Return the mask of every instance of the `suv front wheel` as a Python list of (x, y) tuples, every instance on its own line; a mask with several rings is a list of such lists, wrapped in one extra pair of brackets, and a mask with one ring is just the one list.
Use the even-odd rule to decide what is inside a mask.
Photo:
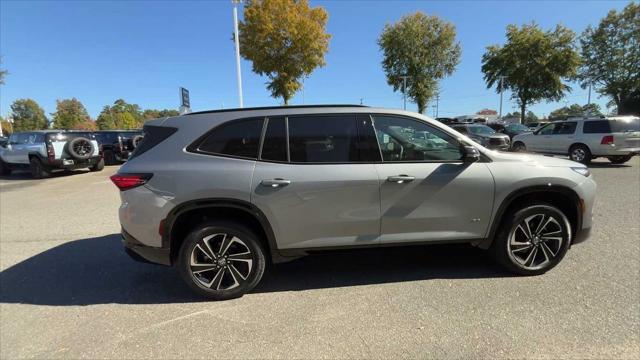
[(45, 178), (50, 176), (50, 174), (44, 167), (40, 161), (35, 157), (31, 157), (30, 160), (30, 171), (33, 178), (38, 179)]
[(219, 221), (203, 224), (194, 229), (184, 241), (181, 247), (177, 264), (179, 272), (188, 285), (196, 292), (205, 297), (215, 300), (223, 300), (240, 297), (258, 284), (265, 270), (266, 260), (264, 249), (258, 237), (249, 229), (236, 223)]
[(497, 261), (509, 270), (520, 275), (537, 275), (542, 274), (556, 266), (566, 254), (571, 242), (571, 233), (569, 221), (563, 213), (554, 206), (540, 203), (527, 206), (516, 210), (506, 216), (497, 235), (492, 244), (491, 250)]

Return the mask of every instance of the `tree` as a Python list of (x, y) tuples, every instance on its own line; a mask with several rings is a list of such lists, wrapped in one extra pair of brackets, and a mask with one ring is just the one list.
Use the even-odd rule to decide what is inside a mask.
[[(387, 83), (396, 91), (401, 90), (417, 104), (419, 113), (423, 113), (429, 100), (437, 93), (438, 81), (446, 76), (452, 74), (460, 60), (461, 50), (460, 44), (456, 40), (456, 31), (454, 25), (435, 16), (430, 16), (420, 12), (409, 15), (405, 16), (396, 24), (387, 24), (378, 40), (379, 45), (383, 53), (382, 65), (387, 77)], [(406, 76), (406, 89), (404, 89), (404, 76)]]
[(12, 128), (11, 124), (7, 121), (1, 116), (0, 117), (0, 128), (1, 126), (3, 136), (8, 137), (12, 132)]
[(74, 97), (73, 99), (56, 100), (56, 112), (52, 114), (53, 120), (53, 127), (57, 129), (73, 129), (90, 130), (95, 129), (95, 125), (91, 119), (82, 103)]
[(243, 57), (252, 62), (252, 68), (255, 73), (268, 77), (267, 87), (273, 97), (281, 97), (286, 105), (294, 95), (301, 87), (301, 79), (311, 74), (314, 69), (325, 65), (324, 56), (328, 49), (330, 35), (325, 32), (328, 15), (322, 7), (311, 8), (306, 0), (248, 0), (245, 7), (244, 16), (244, 21), (239, 23), (239, 33), (240, 51)]
[(599, 105), (593, 103), (582, 106), (578, 104), (573, 104), (569, 106), (562, 107), (553, 111), (549, 115), (549, 119), (560, 120), (573, 116), (598, 115), (602, 115)]
[(179, 111), (171, 109), (155, 110), (157, 109), (147, 109), (143, 112), (142, 116), (145, 121), (147, 120), (161, 118), (174, 116), (178, 116), (179, 115)]
[(486, 51), (482, 58), (482, 70), (488, 88), (496, 87), (496, 91), (500, 92), (501, 78), (503, 88), (511, 90), (513, 99), (517, 101), (520, 106), (520, 119), (524, 122), (527, 106), (543, 100), (560, 100), (571, 88), (563, 83), (563, 79), (570, 80), (575, 78), (580, 60), (574, 46), (574, 32), (558, 24), (554, 31), (544, 31), (535, 23), (519, 27), (515, 25), (507, 25), (507, 41), (503, 46), (495, 45), (488, 46)]
[(140, 107), (136, 104), (130, 104), (122, 99), (117, 99), (112, 106), (105, 106), (99, 115), (96, 121), (97, 127), (102, 130), (115, 129), (137, 129), (141, 127), (143, 122), (143, 116)]
[(11, 116), (13, 120), (13, 125), (14, 131), (22, 131), (46, 129), (48, 126), (48, 121), (43, 110), (37, 103), (37, 102), (31, 99), (17, 99), (11, 106)]
[(525, 123), (536, 122), (540, 119), (531, 111), (527, 111), (526, 115), (525, 116)]
[(581, 34), (580, 41), (581, 47), (582, 65), (579, 70), (579, 78), (584, 89), (591, 84), (600, 94), (610, 97), (618, 109), (618, 114), (640, 114), (640, 4), (631, 2), (619, 13), (612, 9), (600, 22), (596, 28), (590, 26)]

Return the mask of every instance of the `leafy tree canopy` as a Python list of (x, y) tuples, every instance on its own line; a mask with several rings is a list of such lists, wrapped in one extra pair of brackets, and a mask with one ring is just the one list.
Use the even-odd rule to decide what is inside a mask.
[(619, 14), (616, 10), (611, 10), (600, 22), (596, 28), (589, 26), (580, 36), (581, 53), (583, 61), (579, 71), (579, 77), (584, 88), (591, 83), (600, 94), (610, 97), (617, 108), (619, 114), (640, 114), (640, 4), (631, 1)]
[(97, 127), (102, 130), (117, 129), (137, 129), (142, 127), (143, 115), (140, 107), (136, 104), (130, 104), (122, 99), (117, 99), (112, 106), (105, 106), (99, 115), (96, 121)]
[(559, 25), (552, 31), (543, 31), (536, 23), (519, 26), (513, 25), (507, 25), (507, 41), (503, 46), (495, 45), (488, 46), (486, 51), (482, 58), (482, 70), (488, 89), (496, 85), (496, 92), (500, 91), (501, 78), (503, 88), (511, 90), (513, 99), (517, 101), (521, 109), (520, 116), (522, 122), (525, 118), (527, 105), (533, 104), (542, 100), (560, 100), (571, 88), (563, 83), (563, 79), (572, 80), (577, 74), (577, 68), (580, 62), (579, 56), (574, 48), (574, 33), (569, 29)]
[(161, 110), (153, 109), (146, 109), (143, 113), (143, 119), (146, 120), (175, 116), (179, 116), (179, 111), (171, 109), (165, 109)]
[(593, 103), (584, 105), (582, 106), (576, 103), (569, 106), (562, 107), (553, 111), (549, 115), (549, 119), (559, 120), (567, 118), (573, 116), (577, 116), (594, 115), (592, 116), (602, 115), (599, 105)]
[[(420, 12), (405, 16), (398, 22), (394, 24), (387, 24), (378, 40), (379, 45), (383, 53), (382, 65), (387, 77), (387, 83), (396, 91), (401, 90), (417, 104), (419, 113), (423, 113), (428, 102), (436, 93), (439, 80), (453, 73), (460, 60), (461, 50), (460, 44), (456, 40), (456, 31), (454, 25), (435, 16), (430, 16)], [(403, 76), (407, 76), (406, 81), (407, 88), (403, 90), (404, 82)]]
[(53, 127), (57, 129), (72, 129), (91, 130), (95, 129), (95, 123), (90, 118), (85, 108), (81, 102), (75, 98), (70, 99), (57, 100), (56, 104), (56, 112), (52, 114), (53, 120)]
[(311, 8), (306, 0), (247, 0), (244, 11), (244, 21), (239, 23), (239, 31), (240, 51), (243, 57), (252, 62), (253, 72), (268, 77), (267, 87), (273, 97), (281, 97), (286, 105), (301, 87), (301, 78), (310, 75), (315, 68), (325, 65), (324, 56), (328, 49), (330, 35), (325, 32), (328, 15), (322, 7)]
[(37, 102), (31, 99), (17, 99), (11, 106), (11, 116), (13, 120), (13, 128), (15, 132), (22, 131), (46, 129), (48, 126), (48, 121), (43, 110), (37, 103)]

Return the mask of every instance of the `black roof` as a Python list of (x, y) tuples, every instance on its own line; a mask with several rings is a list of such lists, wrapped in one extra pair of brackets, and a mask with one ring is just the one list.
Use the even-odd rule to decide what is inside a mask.
[(245, 111), (266, 110), (281, 109), (322, 108), (345, 107), (368, 107), (364, 105), (335, 104), (325, 104), (323, 105), (302, 105), (280, 106), (252, 107), (248, 108), (234, 108), (204, 111), (192, 112), (184, 115), (196, 115), (200, 114), (221, 113), (226, 112)]

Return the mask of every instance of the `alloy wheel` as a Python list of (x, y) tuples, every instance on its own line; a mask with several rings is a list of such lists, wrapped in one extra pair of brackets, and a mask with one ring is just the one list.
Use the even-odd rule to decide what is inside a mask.
[(580, 148), (576, 148), (572, 150), (572, 160), (579, 162), (583, 161), (585, 159), (586, 155), (586, 153), (584, 149)]
[(226, 233), (219, 233), (217, 234), (209, 235), (200, 240), (194, 247), (191, 253), (189, 266), (192, 276), (200, 286), (214, 290), (230, 290), (239, 286), (248, 279), (253, 267), (253, 255), (249, 247), (239, 237)]
[(536, 214), (527, 217), (523, 220), (511, 230), (508, 243), (508, 252), (510, 257), (514, 262), (527, 269), (531, 270), (535, 270), (543, 268), (556, 258), (561, 252), (562, 246), (566, 240), (563, 228), (557, 219), (547, 214)]

